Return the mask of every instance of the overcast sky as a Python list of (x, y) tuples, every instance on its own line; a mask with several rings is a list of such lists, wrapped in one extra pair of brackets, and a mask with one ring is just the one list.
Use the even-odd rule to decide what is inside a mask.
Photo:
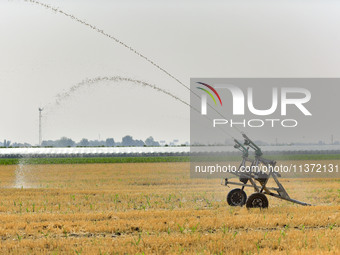
[[(106, 37), (66, 17), (39, 6), (19, 0), (10, 1), (0, 0), (0, 116), (0, 140), (7, 139), (20, 142), (38, 143), (38, 107), (50, 106), (45, 112), (43, 126), (43, 139), (55, 139), (66, 136), (78, 141), (84, 137), (94, 139), (112, 137), (119, 141), (127, 133), (137, 139), (144, 139), (151, 135), (157, 140), (172, 140), (189, 141), (189, 107), (162, 93), (126, 82), (104, 82), (79, 90), (58, 106), (54, 106), (56, 96), (85, 79), (100, 76), (121, 76), (145, 81), (167, 90), (189, 102), (189, 92), (175, 81), (130, 51)], [(204, 1), (98, 0), (94, 1), (84, 0), (41, 0), (90, 23), (128, 44), (152, 60), (189, 86), (191, 77), (340, 77), (340, 72), (340, 3), (336, 1)]]

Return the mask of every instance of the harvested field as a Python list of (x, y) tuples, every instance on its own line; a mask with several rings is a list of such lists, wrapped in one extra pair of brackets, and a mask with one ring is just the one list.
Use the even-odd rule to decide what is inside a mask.
[[(220, 180), (189, 179), (189, 163), (181, 163), (151, 163), (52, 165), (33, 165), (23, 166), (21, 170), (23, 186), (32, 188), (15, 188), (17, 165), (0, 166), (0, 179), (1, 183), (0, 224), (0, 254), (37, 254), (41, 253), (60, 254), (162, 254), (166, 253), (213, 254), (340, 254), (340, 179), (286, 179), (282, 181), (291, 197), (316, 205), (311, 207), (304, 207), (269, 197), (270, 208), (266, 210), (239, 208), (230, 207), (225, 200), (229, 188), (220, 185)], [(246, 189), (248, 196), (252, 193), (252, 189)]]

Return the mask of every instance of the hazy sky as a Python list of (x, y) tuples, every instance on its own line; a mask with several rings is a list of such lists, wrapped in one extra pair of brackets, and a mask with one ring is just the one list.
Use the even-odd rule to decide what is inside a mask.
[[(80, 90), (57, 107), (53, 107), (56, 96), (85, 79), (100, 76), (119, 76), (142, 80), (156, 85), (171, 92), (189, 102), (189, 92), (173, 80), (136, 55), (104, 36), (68, 18), (36, 5), (19, 0), (0, 0), (0, 115), (0, 140), (6, 139), (36, 144), (38, 140), (38, 107), (53, 106), (43, 119), (43, 139), (56, 139), (66, 135), (77, 141), (84, 137), (94, 139), (112, 137), (119, 141), (126, 134), (142, 140), (152, 134), (156, 140), (172, 140), (189, 141), (189, 108), (170, 97), (148, 88), (143, 88), (129, 83), (105, 82)], [(190, 77), (340, 77), (340, 54), (340, 3), (336, 1), (193, 1), (99, 0), (95, 1), (81, 0), (40, 0), (76, 16), (116, 37), (145, 55), (189, 86)]]

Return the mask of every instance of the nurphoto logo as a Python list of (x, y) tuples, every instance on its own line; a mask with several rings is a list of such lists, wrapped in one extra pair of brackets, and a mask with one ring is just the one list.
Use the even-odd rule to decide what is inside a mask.
[[(208, 106), (213, 107), (208, 101), (207, 95), (209, 95), (216, 108), (217, 104), (218, 106), (216, 98), (218, 99), (221, 108), (223, 106), (220, 94), (221, 95), (230, 94), (233, 100), (224, 102), (228, 108), (232, 108), (232, 116), (244, 116), (246, 110), (250, 113), (256, 116), (266, 116), (266, 119), (260, 118), (244, 119), (240, 121), (236, 121), (232, 119), (220, 118), (213, 118), (213, 126), (224, 125), (229, 124), (231, 127), (237, 125), (252, 127), (257, 128), (262, 127), (267, 124), (273, 127), (278, 123), (283, 127), (296, 127), (298, 124), (298, 119), (286, 118), (281, 119), (273, 118), (268, 118), (273, 114), (277, 112), (282, 116), (289, 116), (288, 109), (294, 107), (300, 111), (300, 113), (306, 116), (313, 116), (306, 105), (311, 99), (311, 93), (308, 89), (301, 87), (284, 87), (280, 88), (276, 87), (268, 88), (265, 89), (271, 93), (270, 97), (263, 98), (255, 96), (256, 88), (248, 87), (243, 89), (236, 85), (219, 83), (211, 85), (203, 82), (197, 82), (200, 86), (196, 87), (201, 91), (201, 115), (208, 115)], [(260, 109), (254, 105), (259, 101), (264, 101), (267, 107)], [(261, 92), (256, 94), (261, 96)], [(221, 112), (220, 116), (223, 116), (223, 112)]]

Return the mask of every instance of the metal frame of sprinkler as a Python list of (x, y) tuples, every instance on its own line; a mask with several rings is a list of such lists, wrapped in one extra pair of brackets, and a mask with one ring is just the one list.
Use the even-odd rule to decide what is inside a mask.
[[(238, 169), (239, 171), (232, 173), (239, 177), (240, 183), (229, 181), (226, 177), (221, 184), (226, 186), (233, 185), (241, 186), (241, 188), (237, 188), (230, 191), (227, 196), (227, 201), (230, 206), (241, 206), (246, 205), (247, 208), (268, 208), (269, 204), (266, 195), (272, 196), (276, 198), (285, 200), (305, 206), (311, 205), (291, 198), (278, 179), (282, 175), (273, 171), (276, 165), (276, 161), (269, 160), (262, 157), (263, 154), (260, 148), (250, 139), (243, 133), (242, 135), (245, 140), (243, 145), (238, 140), (234, 139), (235, 144), (234, 147), (242, 152), (242, 161)], [(255, 192), (247, 198), (247, 196), (244, 190), (245, 187), (253, 187)], [(270, 177), (272, 177), (278, 187), (267, 187), (267, 184)], [(246, 162), (250, 162), (250, 169), (257, 169), (257, 171), (240, 171), (241, 168), (246, 169)], [(263, 164), (269, 170), (267, 174), (262, 171), (258, 171), (260, 164)], [(255, 158), (253, 159), (249, 158), (249, 150), (251, 147), (255, 152)], [(250, 184), (246, 184), (249, 180)], [(257, 181), (260, 185), (256, 184)]]

